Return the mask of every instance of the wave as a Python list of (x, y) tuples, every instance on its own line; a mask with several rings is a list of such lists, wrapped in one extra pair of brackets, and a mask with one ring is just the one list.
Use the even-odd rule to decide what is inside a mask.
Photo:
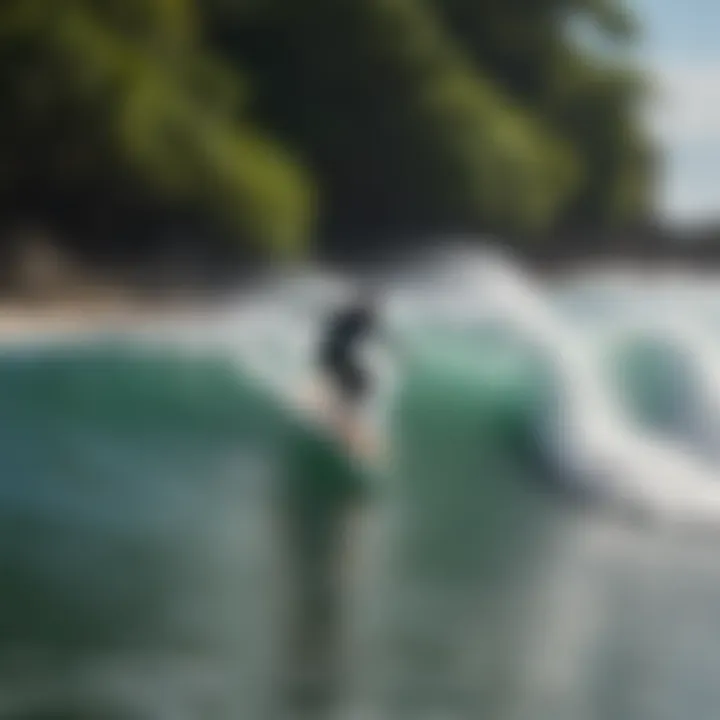
[[(31, 667), (22, 682), (38, 689), (72, 658), (79, 663), (62, 691), (84, 695), (111, 679), (138, 703), (197, 707), (207, 695), (226, 698), (218, 717), (258, 716), (272, 685), (278, 608), (267, 598), (279, 598), (273, 532), (277, 485), (312, 488), (308, 509), (371, 480), (391, 521), (360, 589), (382, 617), (359, 674), (380, 706), (385, 692), (412, 695), (419, 705), (406, 712), (417, 719), (441, 697), (471, 693), (491, 717), (596, 717), (584, 708), (555, 713), (568, 696), (587, 703), (584, 653), (599, 649), (602, 636), (624, 637), (614, 617), (658, 634), (678, 620), (669, 609), (655, 625), (642, 616), (658, 587), (667, 596), (678, 577), (697, 600), (714, 574), (668, 530), (720, 527), (720, 498), (714, 442), (718, 404), (713, 328), (702, 312), (648, 323), (641, 313), (597, 313), (596, 304), (579, 317), (572, 294), (561, 299), (526, 274), (511, 256), (462, 251), (385, 281), (386, 327), (396, 346), (369, 353), (381, 382), (368, 417), (391, 440), (392, 456), (387, 469), (359, 468), (292, 403), (297, 386), (311, 374), (313, 345), (323, 314), (348, 287), (345, 280), (311, 276), (270, 287), (210, 315), (114, 337), (68, 338), (8, 345), (0, 354), (0, 516), (4, 531), (0, 557), (4, 587), (2, 649), (10, 664)], [(21, 686), (1, 677), (2, 697), (30, 703)], [(626, 577), (631, 576), (632, 609), (615, 605)], [(147, 666), (166, 668), (167, 678), (147, 677)], [(365, 605), (358, 622), (374, 623), (376, 616)], [(527, 695), (507, 690), (509, 681), (522, 685)], [(547, 661), (548, 633), (558, 645)], [(616, 519), (632, 519), (621, 532)]]

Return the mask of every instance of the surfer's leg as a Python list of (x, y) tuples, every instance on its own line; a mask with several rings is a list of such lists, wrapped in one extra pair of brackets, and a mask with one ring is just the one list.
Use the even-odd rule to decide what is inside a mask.
[(335, 405), (336, 409), (334, 417), (334, 426), (344, 444), (351, 453), (366, 457), (368, 453), (372, 451), (372, 444), (370, 440), (370, 434), (365, 426), (359, 409), (355, 404), (341, 400)]
[(351, 450), (365, 457), (373, 450), (373, 445), (369, 431), (363, 418), (363, 407), (370, 389), (370, 384), (366, 375), (360, 368), (353, 365), (348, 365), (342, 369), (338, 384), (338, 425), (344, 441)]

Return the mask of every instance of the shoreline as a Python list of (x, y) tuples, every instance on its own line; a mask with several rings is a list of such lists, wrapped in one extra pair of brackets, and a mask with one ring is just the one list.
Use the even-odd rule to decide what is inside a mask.
[[(153, 298), (131, 291), (105, 292), (101, 291), (34, 298), (20, 295), (0, 295), (0, 340), (61, 332), (75, 332), (114, 331), (135, 328), (146, 322), (160, 323), (191, 317), (210, 309), (218, 298), (205, 297), (191, 293), (186, 295), (162, 294)], [(618, 259), (601, 261), (569, 263), (562, 267), (543, 267), (518, 257), (521, 268), (543, 283), (557, 284), (589, 282), (591, 284), (608, 279), (636, 281), (644, 286), (676, 281), (690, 281), (703, 287), (720, 281), (720, 269), (710, 264), (698, 268), (682, 263), (644, 263)]]
[(8, 297), (0, 299), (0, 340), (19, 339), (55, 333), (114, 331), (138, 327), (141, 323), (149, 321), (160, 322), (190, 315), (202, 308), (203, 303), (198, 301), (164, 300), (151, 301), (135, 298), (98, 298), (33, 301)]

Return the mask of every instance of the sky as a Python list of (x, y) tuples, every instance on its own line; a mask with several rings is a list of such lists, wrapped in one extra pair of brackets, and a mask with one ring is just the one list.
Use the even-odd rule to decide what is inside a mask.
[(645, 30), (640, 51), (643, 63), (647, 63), (656, 78), (657, 98), (647, 115), (651, 128), (666, 150), (665, 171), (660, 190), (659, 210), (666, 218), (677, 221), (720, 219), (720, 0), (628, 0), (628, 4), (635, 10)]

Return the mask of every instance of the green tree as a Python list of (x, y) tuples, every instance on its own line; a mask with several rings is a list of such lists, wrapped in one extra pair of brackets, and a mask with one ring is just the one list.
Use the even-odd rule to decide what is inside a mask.
[(5, 0), (0, 8), (0, 202), (6, 210), (21, 211), (61, 222), (71, 207), (78, 216), (101, 206), (110, 217), (197, 213), (270, 250), (289, 255), (301, 249), (317, 228), (335, 244), (344, 236), (451, 230), (491, 230), (532, 234), (570, 223), (597, 226), (629, 222), (647, 211), (652, 189), (653, 154), (637, 114), (644, 84), (631, 68), (586, 42), (576, 24), (591, 22), (598, 41), (621, 48), (634, 40), (636, 23), (620, 0), (198, 0)]
[(232, 61), (251, 67), (264, 99), (265, 120), (304, 149), (318, 175), (328, 211), (327, 226), (332, 234), (362, 227), (371, 230), (465, 227), (531, 228), (549, 223), (573, 182), (573, 158), (561, 138), (499, 89), (491, 76), (478, 72), (431, 5), (413, 0), (311, 0), (299, 4), (268, 1), (234, 17), (223, 2), (212, 27), (214, 41)]
[(0, 84), (3, 100), (1, 153), (16, 185), (31, 194), (42, 186), (52, 195), (66, 195), (69, 187), (91, 193), (98, 184), (137, 193), (137, 186), (163, 202), (180, 207), (195, 206), (211, 211), (244, 235), (280, 252), (293, 251), (309, 235), (314, 208), (313, 189), (306, 173), (283, 148), (245, 118), (237, 70), (223, 67), (204, 49), (198, 24), (197, 4), (187, 0), (8, 0), (0, 8)]
[(596, 226), (628, 221), (647, 213), (655, 156), (643, 128), (638, 109), (644, 95), (643, 80), (621, 61), (612, 60), (579, 37), (578, 20), (592, 26), (594, 36), (612, 51), (625, 48), (637, 37), (638, 25), (636, 19), (621, 0), (491, 0), (481, 3), (470, 0), (438, 0), (437, 4), (455, 34), (469, 51), (477, 68), (488, 73), (509, 93), (527, 108), (532, 108), (572, 149), (580, 170), (564, 211), (559, 214), (558, 219)]

